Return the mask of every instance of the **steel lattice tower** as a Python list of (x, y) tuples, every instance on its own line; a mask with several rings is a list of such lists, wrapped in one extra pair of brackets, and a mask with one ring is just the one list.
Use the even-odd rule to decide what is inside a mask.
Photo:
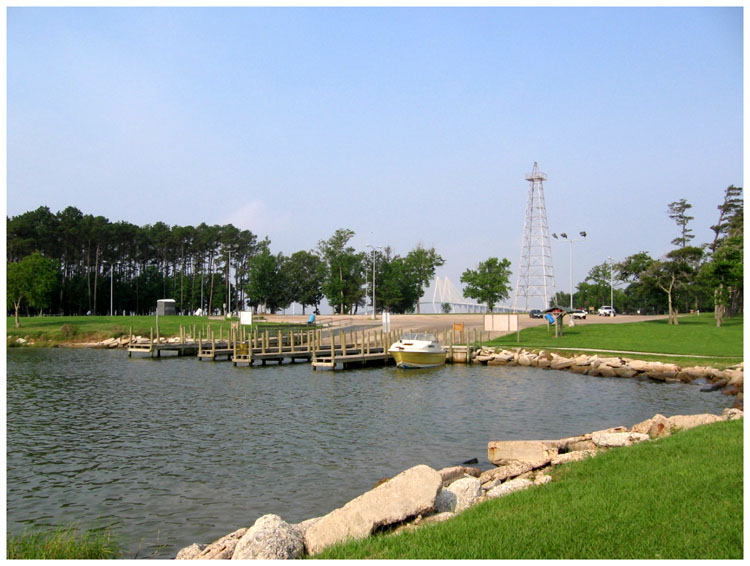
[(546, 174), (540, 171), (536, 162), (531, 173), (526, 175), (526, 179), (529, 183), (528, 197), (522, 243), (520, 253), (519, 270), (513, 306), (516, 312), (520, 308), (525, 311), (533, 308), (546, 309), (549, 305), (549, 300), (553, 296), (555, 285), (551, 254), (550, 238), (544, 196), (543, 182), (547, 179)]

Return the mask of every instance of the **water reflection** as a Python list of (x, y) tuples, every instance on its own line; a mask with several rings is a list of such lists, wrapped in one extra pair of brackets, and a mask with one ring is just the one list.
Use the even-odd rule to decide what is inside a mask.
[(8, 349), (7, 408), (7, 530), (20, 533), (26, 525), (52, 525), (76, 523), (85, 528), (112, 526), (127, 546), (127, 556), (173, 557), (178, 549), (194, 542), (210, 542), (266, 513), (277, 513), (290, 523), (321, 515), (367, 490), (380, 479), (421, 463), (438, 468), (476, 457), (486, 468), (486, 444), (492, 440), (560, 438), (617, 425), (631, 425), (656, 414), (719, 413), (731, 400), (717, 393), (700, 393), (698, 386), (597, 378), (531, 368), (462, 366), (414, 370), (387, 368), (315, 372), (306, 364), (246, 368), (191, 359), (127, 359), (123, 351)]

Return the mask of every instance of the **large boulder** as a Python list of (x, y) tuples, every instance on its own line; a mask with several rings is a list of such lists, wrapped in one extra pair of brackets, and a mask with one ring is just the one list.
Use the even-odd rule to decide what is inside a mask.
[(514, 463), (497, 467), (493, 469), (482, 472), (479, 478), (482, 488), (486, 490), (496, 486), (508, 479), (516, 477), (531, 471), (534, 467), (527, 463), (516, 462)]
[(247, 530), (246, 528), (241, 528), (227, 535), (208, 545), (202, 545), (194, 544), (180, 550), (175, 559), (197, 560), (210, 559), (231, 559), (235, 550), (238, 541), (243, 537)]
[(495, 487), (486, 492), (486, 497), (491, 499), (503, 496), (513, 492), (525, 489), (534, 485), (533, 481), (526, 478), (515, 478), (517, 479), (510, 480)]
[(667, 418), (660, 414), (656, 414), (655, 416), (633, 426), (631, 431), (637, 433), (648, 434), (650, 438), (655, 438), (669, 435), (672, 431), (672, 427)]
[(724, 373), (726, 377), (729, 381), (729, 385), (738, 386), (743, 386), (744, 380), (744, 371), (741, 369), (727, 369)]
[(575, 359), (567, 358), (559, 356), (553, 354), (553, 358), (550, 363), (550, 368), (554, 370), (560, 370), (567, 369), (571, 367), (576, 363)]
[(698, 426), (723, 420), (718, 415), (710, 414), (699, 414), (697, 415), (676, 415), (668, 418), (669, 423), (672, 431), (688, 429)]
[(595, 371), (598, 376), (605, 377), (615, 377), (618, 375), (615, 368), (601, 362), (597, 367)]
[(192, 545), (183, 548), (179, 550), (175, 558), (175, 559), (180, 560), (195, 560), (205, 547), (205, 545), (200, 545), (194, 542)]
[(557, 449), (554, 442), (550, 441), (492, 441), (488, 443), (488, 460), (497, 466), (501, 466), (516, 463), (526, 463), (532, 466), (533, 468), (540, 467), (548, 463), (557, 453)]
[(301, 533), (303, 537), (308, 529), (314, 524), (319, 521), (321, 517), (316, 517), (314, 518), (308, 519), (294, 525)]
[(284, 521), (277, 515), (269, 514), (261, 517), (249, 528), (237, 543), (231, 558), (235, 560), (248, 559), (272, 560), (277, 559), (298, 559), (304, 555), (304, 544), (302, 534), (300, 530)]
[(447, 512), (458, 513), (474, 505), (482, 494), (481, 481), (475, 477), (466, 477), (455, 481), (439, 492), (435, 501), (435, 510), (439, 513)]
[(596, 446), (591, 439), (593, 435), (589, 434), (585, 434), (574, 437), (568, 437), (557, 441), (556, 444), (559, 453), (588, 450), (596, 450)]
[(649, 435), (644, 433), (630, 432), (599, 432), (597, 433), (593, 433), (592, 438), (594, 444), (601, 448), (620, 447), (628, 446), (650, 439)]
[(726, 408), (722, 413), (722, 418), (725, 420), (737, 420), (742, 419), (744, 415), (744, 411), (734, 408)]
[(554, 457), (551, 461), (551, 465), (556, 466), (572, 462), (580, 461), (588, 458), (593, 457), (597, 454), (597, 450), (581, 450), (577, 451), (560, 454)]
[(637, 372), (648, 372), (651, 368), (651, 362), (648, 362), (640, 360), (634, 360), (625, 358), (626, 366), (633, 370)]
[(306, 530), (304, 540), (308, 553), (316, 554), (326, 547), (349, 538), (359, 539), (366, 538), (377, 528), (401, 522), (411, 517), (431, 511), (434, 507), (436, 497), (442, 486), (442, 478), (438, 472), (425, 465), (418, 465), (399, 474), (390, 480), (367, 492), (321, 518)]
[(635, 376), (638, 372), (631, 368), (624, 366), (614, 368), (617, 377), (628, 378)]
[(438, 471), (442, 479), (442, 485), (445, 487), (457, 480), (465, 476), (479, 477), (482, 472), (480, 468), (463, 466), (454, 466), (445, 468)]

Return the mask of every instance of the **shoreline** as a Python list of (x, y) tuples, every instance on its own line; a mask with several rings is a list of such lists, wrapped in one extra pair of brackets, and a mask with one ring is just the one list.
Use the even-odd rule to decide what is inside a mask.
[(723, 394), (735, 396), (735, 401), (732, 408), (744, 409), (744, 360), (723, 370), (707, 366), (680, 366), (674, 363), (652, 362), (617, 356), (601, 357), (597, 354), (581, 354), (571, 357), (566, 357), (544, 349), (532, 350), (522, 348), (506, 349), (483, 346), (473, 353), (473, 362), (485, 365), (506, 365), (568, 371), (575, 373), (605, 378), (630, 378), (669, 383), (688, 383), (704, 380), (708, 385), (700, 390), (706, 392), (721, 390)]
[[(543, 348), (523, 347), (481, 346), (471, 350), (471, 362), (486, 365), (513, 365), (565, 371), (601, 377), (646, 379), (668, 383), (673, 382), (689, 383), (702, 379), (709, 385), (701, 391), (713, 391), (721, 389), (724, 394), (736, 396), (733, 408), (743, 409), (744, 360), (721, 369), (698, 365), (682, 366), (674, 363), (644, 360), (623, 355), (700, 359), (725, 359), (729, 361), (738, 358), (733, 356), (712, 356), (688, 354), (672, 354), (576, 347)], [(41, 344), (20, 337), (6, 347), (46, 347), (72, 349), (86, 348), (95, 349), (126, 349), (130, 337), (124, 335), (117, 338), (109, 338), (99, 341), (68, 341), (51, 344), (46, 340)], [(435, 317), (442, 317), (442, 327), (452, 328), (454, 315), (400, 315), (394, 327), (401, 329), (421, 329), (434, 328)], [(468, 328), (478, 325), (483, 319), (483, 315), (470, 315), (477, 319)], [(531, 326), (544, 323), (531, 319), (521, 326)], [(580, 352), (569, 357), (556, 353), (559, 351)], [(292, 317), (273, 315), (277, 322), (282, 318), (290, 323)], [(180, 337), (161, 337), (161, 341), (166, 342)], [(419, 325), (407, 324), (418, 320), (411, 317), (419, 317)], [(626, 317), (621, 317), (621, 322), (632, 322)], [(343, 317), (346, 322), (357, 317)], [(639, 317), (644, 318), (664, 318), (660, 317)], [(598, 354), (611, 354), (604, 357)]]
[(739, 409), (724, 409), (721, 415), (708, 414), (664, 416), (660, 414), (629, 427), (620, 426), (555, 440), (492, 441), (488, 443), (488, 459), (497, 467), (485, 471), (466, 465), (454, 466), (437, 470), (425, 465), (416, 465), (378, 484), (366, 492), (324, 515), (292, 524), (273, 514), (262, 515), (250, 527), (242, 527), (210, 543), (194, 543), (179, 550), (174, 559), (300, 559), (318, 554), (332, 546), (350, 540), (362, 540), (380, 532), (398, 533), (449, 520), (477, 504), (528, 489), (540, 489), (553, 482), (552, 471), (559, 466), (596, 457), (600, 454), (670, 436), (676, 432), (723, 421), (742, 420), (745, 414)]

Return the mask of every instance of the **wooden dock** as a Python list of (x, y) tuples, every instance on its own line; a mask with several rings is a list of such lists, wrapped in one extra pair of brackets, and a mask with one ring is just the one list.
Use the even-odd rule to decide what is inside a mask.
[(330, 337), (330, 342), (327, 348), (321, 348), (315, 351), (312, 360), (313, 369), (325, 368), (330, 369), (336, 369), (339, 363), (344, 370), (354, 366), (371, 365), (385, 365), (392, 359), (388, 351), (391, 344), (400, 338), (402, 331), (385, 333), (381, 330), (368, 333), (364, 331), (350, 333), (348, 338), (346, 332), (341, 332), (338, 337), (332, 333)]
[(178, 356), (196, 355), (199, 349), (199, 344), (195, 341), (187, 337), (183, 328), (181, 328), (180, 336), (178, 340), (170, 339), (168, 340), (159, 336), (159, 332), (157, 327), (156, 336), (152, 327), (149, 339), (136, 340), (130, 329), (130, 336), (127, 348), (128, 357), (131, 357), (133, 353), (147, 354), (151, 357), (161, 357), (161, 352), (177, 352)]
[[(331, 345), (325, 350), (317, 350), (312, 360), (313, 369), (348, 369), (354, 367), (366, 365), (386, 365), (392, 363), (393, 358), (388, 352), (390, 345), (399, 340), (402, 335), (413, 330), (400, 330), (387, 333), (380, 331), (355, 333), (347, 338), (345, 332), (340, 338), (337, 344), (335, 336), (331, 336)], [(454, 332), (450, 330), (444, 330), (440, 341), (446, 351), (446, 363), (471, 363), (471, 358), (474, 348), (473, 344), (478, 344), (482, 338), (482, 331), (463, 332)], [(438, 339), (440, 334), (437, 330), (432, 332)]]
[[(386, 333), (381, 330), (356, 330), (288, 329), (271, 330), (254, 328), (250, 331), (235, 324), (228, 329), (227, 336), (221, 328), (218, 336), (208, 328), (203, 332), (197, 332), (195, 327), (190, 335), (181, 327), (179, 337), (167, 340), (159, 336), (158, 327), (155, 336), (152, 328), (149, 339), (135, 340), (131, 331), (127, 349), (129, 358), (134, 353), (147, 354), (151, 357), (160, 357), (162, 352), (176, 352), (178, 356), (195, 355), (198, 360), (231, 360), (234, 365), (245, 364), (250, 367), (256, 362), (263, 364), (302, 361), (311, 363), (314, 370), (321, 369), (347, 369), (352, 367), (372, 365), (386, 365), (392, 363), (392, 357), (388, 352), (389, 346), (409, 330), (399, 330)], [(473, 342), (469, 333), (443, 330), (441, 342), (446, 350), (446, 363), (471, 363), (472, 343), (477, 344), (482, 338), (481, 331), (474, 331)], [(440, 333), (432, 332), (439, 339)]]
[(300, 359), (306, 361), (312, 360), (315, 350), (321, 347), (322, 339), (322, 334), (321, 330), (285, 331), (280, 329), (274, 332), (267, 330), (259, 332), (255, 328), (253, 333), (242, 336), (233, 343), (233, 350), (231, 359), (234, 365), (243, 364), (251, 365), (256, 361), (260, 361), (263, 366), (269, 362), (282, 363), (286, 358), (293, 362)]

